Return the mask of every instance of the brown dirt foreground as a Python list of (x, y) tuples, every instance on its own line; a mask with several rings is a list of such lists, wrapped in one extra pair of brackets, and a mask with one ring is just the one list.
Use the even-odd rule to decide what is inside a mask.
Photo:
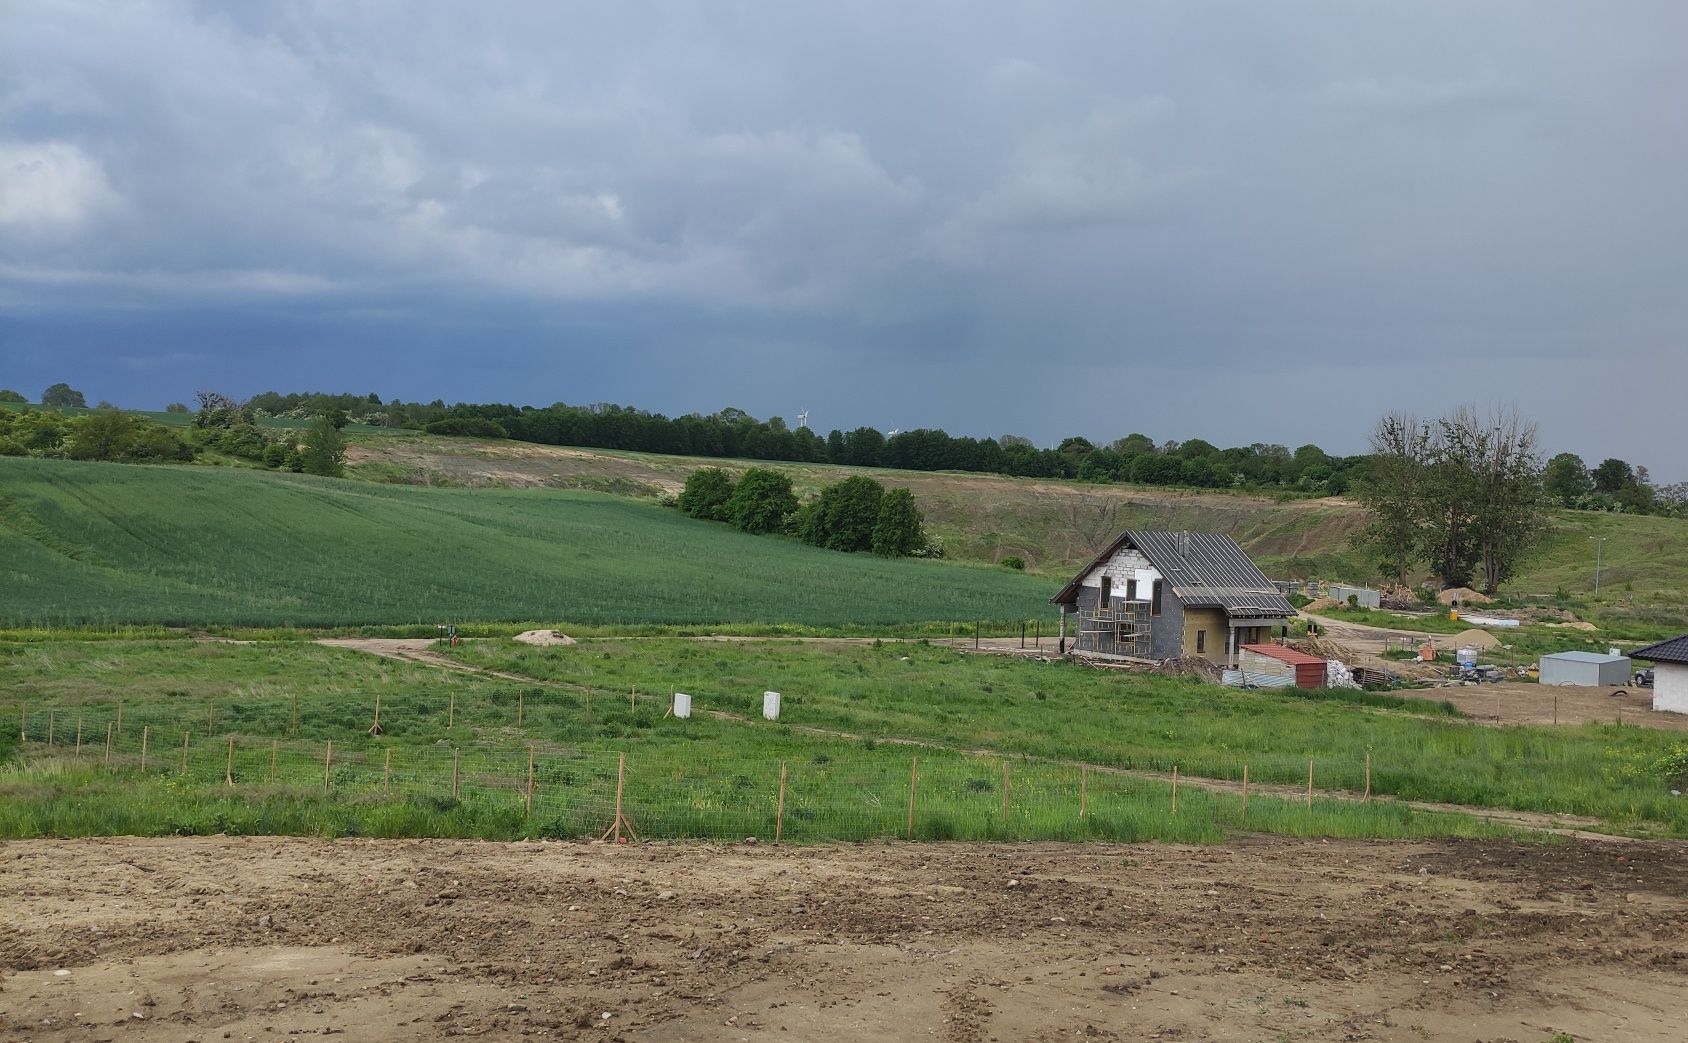
[(0, 849), (0, 1024), (5, 1040), (245, 1041), (330, 1035), (381, 1041), (460, 1037), (624, 1040), (1445, 1040), (1543, 1043), (1562, 1031), (1579, 1040), (1682, 1040), (1688, 990), (1688, 844), (1363, 843), (1251, 839), (1220, 847), (1061, 845), (651, 846), (211, 837), (11, 842)]

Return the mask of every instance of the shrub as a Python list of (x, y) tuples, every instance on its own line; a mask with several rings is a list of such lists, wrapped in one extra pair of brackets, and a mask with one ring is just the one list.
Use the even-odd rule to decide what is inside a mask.
[(777, 533), (784, 527), (786, 519), (798, 508), (790, 477), (783, 472), (764, 468), (750, 468), (738, 482), (726, 506), (728, 520), (743, 531), (755, 534)]
[(864, 476), (855, 476), (826, 487), (817, 502), (802, 512), (796, 534), (807, 543), (829, 549), (848, 552), (871, 549), (885, 491), (880, 483)]
[(20, 393), (11, 389), (0, 389), (0, 402), (13, 403), (24, 403), (28, 400)]
[(1010, 555), (1003, 558), (1000, 562), (1002, 566), (1015, 571), (1024, 571), (1026, 564), (1022, 557)]
[(702, 468), (691, 474), (676, 502), (679, 510), (688, 516), (704, 520), (719, 521), (728, 521), (728, 505), (734, 493), (734, 483), (726, 471), (716, 468)]
[(895, 489), (885, 494), (873, 532), (872, 549), (877, 554), (888, 557), (901, 557), (924, 553), (928, 556), (942, 556), (941, 547), (936, 554), (931, 554), (923, 526), (923, 517), (917, 506), (911, 491), (906, 489)]

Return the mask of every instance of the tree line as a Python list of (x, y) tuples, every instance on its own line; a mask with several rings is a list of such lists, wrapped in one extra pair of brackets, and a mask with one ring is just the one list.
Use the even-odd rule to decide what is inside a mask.
[(926, 471), (948, 470), (1096, 482), (1298, 491), (1314, 495), (1342, 494), (1365, 468), (1365, 458), (1334, 456), (1311, 444), (1293, 450), (1269, 442), (1222, 449), (1202, 439), (1158, 442), (1137, 432), (1100, 445), (1082, 436), (1068, 437), (1052, 448), (1039, 448), (1022, 436), (974, 438), (926, 428), (889, 434), (867, 426), (821, 434), (804, 426), (790, 427), (781, 416), (760, 420), (738, 408), (674, 417), (616, 404), (525, 406), (506, 404), (385, 401), (378, 395), (264, 392), (245, 401), (258, 415), (291, 418), (340, 409), (355, 423), (423, 430), (438, 434), (510, 439), (535, 443), (706, 457), (835, 464)]

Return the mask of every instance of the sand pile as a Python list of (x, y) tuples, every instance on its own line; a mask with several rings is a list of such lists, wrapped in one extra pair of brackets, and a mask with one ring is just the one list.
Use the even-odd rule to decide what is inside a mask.
[(1456, 647), (1471, 646), (1485, 650), (1496, 648), (1502, 644), (1499, 638), (1486, 631), (1474, 628), (1462, 632), (1452, 637), (1452, 642)]
[(514, 640), (531, 645), (542, 646), (564, 646), (576, 644), (574, 639), (563, 634), (556, 630), (530, 630), (517, 635)]
[(1548, 623), (1544, 625), (1550, 628), (1567, 628), (1588, 631), (1598, 631), (1599, 627), (1587, 621), (1570, 621), (1566, 622)]
[(1309, 602), (1307, 605), (1303, 606), (1302, 611), (1315, 614), (1321, 612), (1326, 611), (1332, 608), (1338, 607), (1339, 603), (1333, 599), (1326, 597), (1319, 597)]
[(1451, 605), (1457, 602), (1462, 605), (1468, 605), (1475, 604), (1480, 605), (1493, 603), (1493, 599), (1468, 587), (1456, 587), (1441, 591), (1437, 596), (1437, 601), (1444, 605)]

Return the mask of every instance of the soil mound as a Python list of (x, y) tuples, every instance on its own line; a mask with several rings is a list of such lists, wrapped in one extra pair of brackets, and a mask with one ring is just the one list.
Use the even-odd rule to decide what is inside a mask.
[(1574, 621), (1550, 623), (1544, 625), (1550, 628), (1567, 628), (1588, 631), (1598, 631), (1599, 629), (1596, 625), (1586, 621), (1572, 620)]
[(1155, 673), (1168, 676), (1191, 676), (1215, 683), (1222, 681), (1222, 668), (1206, 659), (1199, 657), (1185, 657), (1164, 660), (1155, 669)]
[(1493, 599), (1468, 587), (1456, 587), (1441, 591), (1437, 596), (1438, 602), (1444, 605), (1451, 605), (1457, 602), (1463, 605), (1476, 604), (1480, 605), (1493, 603)]
[(1486, 631), (1474, 628), (1461, 632), (1453, 637), (1452, 642), (1457, 646), (1471, 646), (1485, 650), (1499, 647), (1502, 643), (1499, 638)]
[(1320, 597), (1311, 601), (1303, 607), (1302, 611), (1314, 614), (1325, 611), (1338, 606), (1338, 602), (1328, 597)]
[(575, 640), (556, 630), (530, 630), (515, 636), (514, 640), (531, 645), (542, 646), (565, 646), (575, 644)]

